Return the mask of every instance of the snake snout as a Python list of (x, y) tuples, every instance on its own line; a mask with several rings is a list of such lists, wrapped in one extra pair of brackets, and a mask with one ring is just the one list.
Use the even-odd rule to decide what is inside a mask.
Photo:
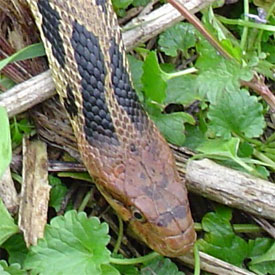
[(142, 222), (132, 221), (132, 226), (134, 230), (148, 246), (152, 249), (163, 255), (171, 257), (176, 257), (184, 254), (191, 249), (196, 239), (196, 235), (187, 197), (187, 193), (183, 183), (176, 177), (167, 183), (169, 184), (164, 188), (159, 184), (163, 182), (165, 173), (160, 173), (158, 180), (154, 182), (154, 184), (143, 186), (139, 189), (139, 196), (135, 197), (132, 202), (136, 209), (139, 209), (145, 218)]
[(190, 250), (194, 244), (196, 238), (196, 234), (194, 228), (194, 224), (190, 214), (185, 212), (186, 216), (183, 218), (176, 217), (170, 213), (170, 220), (168, 215), (166, 215), (167, 224), (163, 223), (162, 224), (158, 223), (156, 228), (159, 233), (158, 235), (164, 237), (159, 239), (156, 243), (157, 244), (154, 249), (160, 253), (167, 256), (172, 257), (176, 257), (184, 254)]
[(196, 234), (193, 227), (192, 223), (182, 234), (174, 236), (167, 237), (164, 241), (165, 243), (165, 247), (163, 248), (166, 252), (165, 254), (170, 256), (171, 257), (175, 257), (180, 256), (188, 252), (193, 246), (196, 239)]

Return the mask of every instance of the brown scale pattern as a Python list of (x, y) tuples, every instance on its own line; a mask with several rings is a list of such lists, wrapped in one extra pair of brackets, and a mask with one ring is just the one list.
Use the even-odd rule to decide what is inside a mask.
[[(174, 158), (167, 144), (153, 123), (146, 115), (133, 92), (128, 66), (116, 17), (109, 1), (99, 0), (88, 1), (84, 0), (27, 0), (33, 13), (42, 36), (56, 88), (62, 103), (67, 109), (83, 161), (91, 175), (96, 178), (96, 185), (110, 204), (139, 237), (152, 249), (164, 255), (174, 257), (184, 254), (192, 247), (196, 237), (189, 207), (185, 185), (181, 182), (176, 170)], [(47, 26), (55, 23), (55, 28)], [(42, 6), (48, 11), (42, 12)], [(100, 117), (102, 121), (93, 121)], [(92, 77), (96, 78), (96, 83)]]

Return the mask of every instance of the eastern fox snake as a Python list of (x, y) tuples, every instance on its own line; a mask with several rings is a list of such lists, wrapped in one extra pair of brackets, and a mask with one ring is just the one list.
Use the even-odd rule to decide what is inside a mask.
[(144, 111), (133, 88), (118, 23), (109, 0), (27, 0), (33, 13), (44, 43), (54, 81), (61, 101), (67, 112), (77, 139), (78, 145), (83, 161), (89, 172), (96, 180), (96, 184), (102, 194), (123, 220), (128, 222), (132, 230), (152, 249), (164, 255), (174, 257), (182, 255), (192, 247), (196, 237), (189, 207), (185, 185), (180, 179), (177, 173), (173, 156), (167, 144), (153, 123)]

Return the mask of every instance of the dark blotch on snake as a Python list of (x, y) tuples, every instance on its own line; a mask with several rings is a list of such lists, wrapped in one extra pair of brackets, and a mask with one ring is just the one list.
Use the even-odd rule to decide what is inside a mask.
[(186, 210), (184, 206), (183, 205), (179, 205), (174, 208), (169, 212), (167, 212), (161, 213), (161, 214), (157, 220), (157, 225), (163, 227), (165, 227), (169, 225), (172, 221), (172, 220), (177, 219), (184, 219), (186, 216)]
[(123, 59), (124, 57), (120, 51), (119, 46), (113, 38), (110, 42), (109, 54), (111, 61), (111, 69), (112, 73), (111, 75), (113, 88), (114, 90), (115, 96), (120, 106), (122, 106), (129, 116), (132, 122), (139, 131), (142, 131), (148, 119), (140, 103), (136, 93), (133, 89), (130, 81), (130, 77), (124, 65)]
[(106, 0), (96, 0), (96, 5), (101, 6), (104, 13), (106, 13)]
[(157, 200), (162, 198), (162, 194), (160, 189), (156, 187), (153, 188), (151, 185), (151, 187), (147, 186), (141, 188), (144, 193), (150, 198), (153, 200)]
[(53, 9), (50, 5), (48, 0), (39, 0), (37, 4), (39, 11), (42, 15), (42, 28), (44, 35), (51, 45), (52, 47), (52, 51), (53, 55), (57, 60), (61, 67), (64, 68), (65, 64), (65, 52), (62, 39), (61, 38), (59, 32), (59, 27), (61, 18), (60, 17), (57, 11)]
[(94, 34), (90, 32), (82, 25), (75, 21), (73, 24), (73, 30), (71, 40), (72, 46), (74, 50), (74, 55), (76, 60), (79, 73), (81, 77), (81, 81), (83, 101), (83, 111), (85, 118), (84, 131), (88, 142), (92, 145), (104, 142), (115, 145), (119, 144), (108, 108), (106, 104), (105, 95), (105, 77), (107, 72), (105, 65), (104, 56), (100, 48), (98, 39)]
[(157, 225), (161, 227), (166, 227), (171, 223), (174, 218), (173, 214), (169, 212), (164, 212), (166, 213), (161, 213), (158, 218), (156, 222)]
[(175, 218), (184, 219), (186, 216), (186, 207), (182, 205), (178, 205), (180, 206), (176, 206), (172, 211), (173, 214)]
[(67, 97), (64, 100), (64, 105), (70, 117), (72, 118), (77, 115), (78, 109), (77, 111), (77, 107), (75, 103), (75, 98), (71, 88), (69, 85), (67, 85), (66, 90)]

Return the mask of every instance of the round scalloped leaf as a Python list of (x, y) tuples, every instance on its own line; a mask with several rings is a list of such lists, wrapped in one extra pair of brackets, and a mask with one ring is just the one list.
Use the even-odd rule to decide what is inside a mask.
[(10, 214), (6, 208), (0, 197), (0, 245), (1, 245), (13, 235), (18, 232), (18, 228)]
[(216, 103), (210, 105), (210, 109), (208, 113), (208, 117), (210, 120), (210, 126), (213, 131), (216, 132), (217, 136), (220, 136), (224, 138), (230, 138), (232, 133), (239, 135), (243, 135), (249, 138), (259, 137), (263, 132), (265, 124), (263, 113), (263, 109), (262, 105), (258, 102), (256, 97), (251, 95), (245, 90), (239, 90), (235, 92), (225, 93), (221, 94), (218, 99)]
[(60, 216), (53, 219), (50, 224), (46, 226), (44, 239), (39, 240), (38, 245), (31, 247), (30, 251), (25, 262), (25, 268), (31, 269), (35, 272), (45, 275), (56, 274), (88, 274), (93, 275), (102, 274), (101, 265), (109, 263), (110, 256), (110, 252), (106, 247), (110, 239), (108, 232), (108, 225), (105, 223), (101, 223), (97, 217), (88, 218), (84, 212), (78, 213), (75, 211), (69, 211), (64, 216)]
[(6, 261), (2, 260), (0, 262), (0, 274), (3, 275), (27, 275), (27, 272), (24, 270), (22, 270), (20, 265), (18, 264), (14, 264), (8, 265)]
[(170, 260), (170, 259), (160, 256), (145, 264), (145, 265), (141, 270), (141, 275), (148, 275), (152, 274), (165, 275), (167, 274), (172, 275), (184, 275), (184, 273), (180, 271), (179, 272), (177, 265)]
[(163, 51), (166, 55), (175, 57), (178, 53), (178, 51), (186, 52), (189, 48), (194, 47), (197, 39), (197, 32), (195, 28), (189, 23), (179, 23), (174, 26), (168, 29), (161, 34), (158, 43), (160, 47), (161, 51)]

